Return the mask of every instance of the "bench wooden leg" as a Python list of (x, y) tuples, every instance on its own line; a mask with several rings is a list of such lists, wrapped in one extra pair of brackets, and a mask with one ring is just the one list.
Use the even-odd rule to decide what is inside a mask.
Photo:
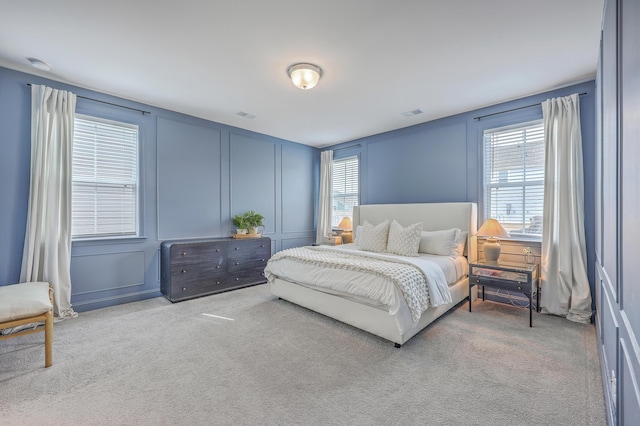
[(46, 315), (45, 324), (45, 367), (49, 367), (52, 366), (53, 336), (53, 322), (54, 324), (53, 316), (53, 312), (49, 311)]

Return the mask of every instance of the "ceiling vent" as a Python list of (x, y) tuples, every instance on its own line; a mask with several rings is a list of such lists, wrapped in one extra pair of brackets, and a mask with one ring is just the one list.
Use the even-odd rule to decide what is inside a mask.
[(248, 119), (254, 119), (256, 116), (252, 114), (247, 113), (242, 111), (238, 112), (237, 111), (237, 115)]
[(413, 110), (401, 113), (401, 115), (406, 116), (404, 117), (409, 117), (423, 113), (424, 111), (418, 108)]

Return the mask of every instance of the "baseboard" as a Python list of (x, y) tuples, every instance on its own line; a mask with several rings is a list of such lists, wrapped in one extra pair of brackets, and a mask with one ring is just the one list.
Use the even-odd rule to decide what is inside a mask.
[(159, 289), (155, 289), (151, 290), (148, 290), (110, 297), (103, 298), (82, 302), (73, 303), (72, 306), (76, 312), (82, 312), (128, 303), (139, 301), (162, 296), (162, 294)]

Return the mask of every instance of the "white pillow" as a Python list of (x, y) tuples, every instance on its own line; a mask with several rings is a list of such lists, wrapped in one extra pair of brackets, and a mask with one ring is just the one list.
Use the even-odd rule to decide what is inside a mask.
[(389, 230), (387, 248), (387, 252), (405, 256), (418, 256), (418, 252), (422, 231), (423, 224), (420, 222), (409, 226), (405, 228), (400, 225), (397, 221), (393, 220), (390, 226)]
[(423, 231), (421, 237), (419, 247), (419, 252), (437, 255), (453, 256), (457, 256), (457, 252), (458, 246), (456, 242), (456, 235), (459, 230), (455, 228), (447, 230), (431, 231)]
[(458, 256), (462, 256), (464, 255), (464, 251), (466, 244), (468, 232), (466, 231), (460, 231), (459, 229), (457, 230), (456, 239), (457, 249), (456, 249)]
[(355, 245), (358, 245), (358, 243), (360, 236), (362, 233), (363, 226), (362, 225), (358, 225), (355, 230), (355, 234), (354, 241)]
[(358, 237), (358, 246), (361, 250), (377, 252), (383, 252), (386, 250), (389, 227), (389, 222), (386, 220), (379, 224), (374, 226), (365, 220), (362, 229), (362, 231)]

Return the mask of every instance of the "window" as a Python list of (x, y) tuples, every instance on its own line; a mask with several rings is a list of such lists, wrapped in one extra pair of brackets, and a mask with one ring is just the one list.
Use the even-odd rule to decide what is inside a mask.
[(125, 123), (110, 121), (87, 116), (76, 115), (74, 133), (72, 175), (72, 237), (77, 238), (119, 236), (138, 236), (138, 126)]
[(355, 156), (333, 161), (332, 165), (333, 169), (332, 178), (332, 228), (337, 227), (341, 220), (346, 216), (352, 218), (353, 207), (358, 205), (359, 197), (359, 170), (358, 157)]
[(544, 129), (542, 120), (512, 126), (504, 127), (484, 131), (484, 217), (497, 219), (511, 235), (541, 236), (542, 228), (544, 185)]

